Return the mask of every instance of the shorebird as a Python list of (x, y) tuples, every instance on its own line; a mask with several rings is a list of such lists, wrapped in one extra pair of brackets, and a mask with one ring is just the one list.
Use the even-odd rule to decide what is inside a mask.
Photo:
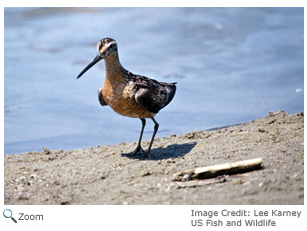
[(145, 119), (150, 118), (154, 123), (154, 129), (150, 143), (147, 152), (148, 155), (151, 150), (152, 144), (159, 127), (159, 125), (154, 117), (160, 110), (170, 103), (174, 96), (176, 91), (176, 83), (169, 83), (159, 82), (151, 78), (131, 73), (122, 66), (119, 60), (118, 49), (116, 41), (110, 38), (103, 38), (97, 45), (97, 56), (84, 69), (77, 77), (77, 79), (98, 62), (104, 58), (105, 62), (106, 76), (103, 85), (98, 92), (98, 98), (101, 105), (105, 106), (109, 105), (115, 112), (121, 115), (134, 118), (139, 118), (142, 122), (142, 126), (140, 135), (136, 149), (131, 154), (136, 154), (140, 152), (145, 153), (141, 146), (141, 142), (144, 129), (146, 123)]

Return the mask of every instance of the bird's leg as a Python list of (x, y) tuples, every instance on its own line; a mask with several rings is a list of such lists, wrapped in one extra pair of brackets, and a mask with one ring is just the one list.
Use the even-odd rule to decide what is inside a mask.
[(132, 153), (132, 154), (136, 154), (141, 151), (143, 152), (144, 151), (141, 146), (141, 142), (144, 129), (144, 128), (146, 124), (146, 120), (142, 118), (140, 118), (142, 122), (142, 127), (141, 132), (138, 143), (136, 148)]
[(159, 125), (154, 118), (151, 118), (155, 124), (154, 129), (153, 135), (150, 143), (149, 146), (147, 153), (149, 156), (151, 149), (152, 144), (154, 140), (154, 139), (159, 127)]

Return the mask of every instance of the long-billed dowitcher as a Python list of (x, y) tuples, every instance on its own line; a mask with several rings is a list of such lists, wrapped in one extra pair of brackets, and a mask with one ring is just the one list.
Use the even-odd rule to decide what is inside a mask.
[(146, 124), (146, 118), (152, 119), (155, 125), (153, 134), (148, 149), (147, 154), (150, 153), (152, 144), (158, 129), (159, 125), (154, 117), (160, 110), (170, 103), (174, 96), (176, 89), (175, 83), (167, 83), (159, 82), (153, 79), (139, 75), (136, 75), (123, 68), (119, 60), (117, 43), (114, 39), (108, 38), (103, 38), (97, 45), (98, 54), (94, 59), (77, 77), (78, 80), (85, 72), (98, 62), (103, 59), (105, 60), (106, 76), (103, 86), (98, 90), (98, 97), (101, 105), (104, 106), (108, 105), (117, 113), (124, 116), (141, 119), (142, 123), (142, 127), (141, 132), (136, 149), (132, 153), (144, 152), (141, 146), (142, 135)]

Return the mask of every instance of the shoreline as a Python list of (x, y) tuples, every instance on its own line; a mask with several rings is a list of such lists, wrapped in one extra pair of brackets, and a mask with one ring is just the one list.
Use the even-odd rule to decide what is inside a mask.
[[(135, 204), (304, 204), (304, 113), (288, 114), (281, 111), (269, 113), (266, 117), (255, 120), (245, 124), (235, 125), (203, 131), (198, 130), (178, 136), (174, 135), (155, 139), (150, 156), (146, 157), (141, 155), (132, 156), (130, 152), (135, 148), (136, 142), (102, 146), (65, 151), (61, 150), (49, 150), (45, 147), (43, 152), (29, 152), (21, 154), (8, 154), (4, 156), (4, 204)], [(259, 157), (263, 158), (263, 168), (259, 170), (230, 176), (223, 182), (208, 184), (183, 184), (179, 187), (172, 180), (172, 175), (176, 172), (197, 167), (234, 162)], [(142, 141), (143, 148), (148, 146), (149, 140)]]

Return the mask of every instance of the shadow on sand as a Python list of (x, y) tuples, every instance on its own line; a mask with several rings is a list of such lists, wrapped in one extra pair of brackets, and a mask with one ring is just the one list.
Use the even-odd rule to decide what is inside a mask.
[(131, 153), (126, 153), (120, 154), (124, 157), (127, 157), (131, 159), (148, 160), (158, 160), (181, 157), (185, 155), (191, 151), (197, 143), (198, 142), (188, 142), (190, 143), (178, 144), (174, 144), (170, 145), (165, 148), (158, 148), (152, 149), (150, 155), (148, 156), (144, 153), (133, 154)]

